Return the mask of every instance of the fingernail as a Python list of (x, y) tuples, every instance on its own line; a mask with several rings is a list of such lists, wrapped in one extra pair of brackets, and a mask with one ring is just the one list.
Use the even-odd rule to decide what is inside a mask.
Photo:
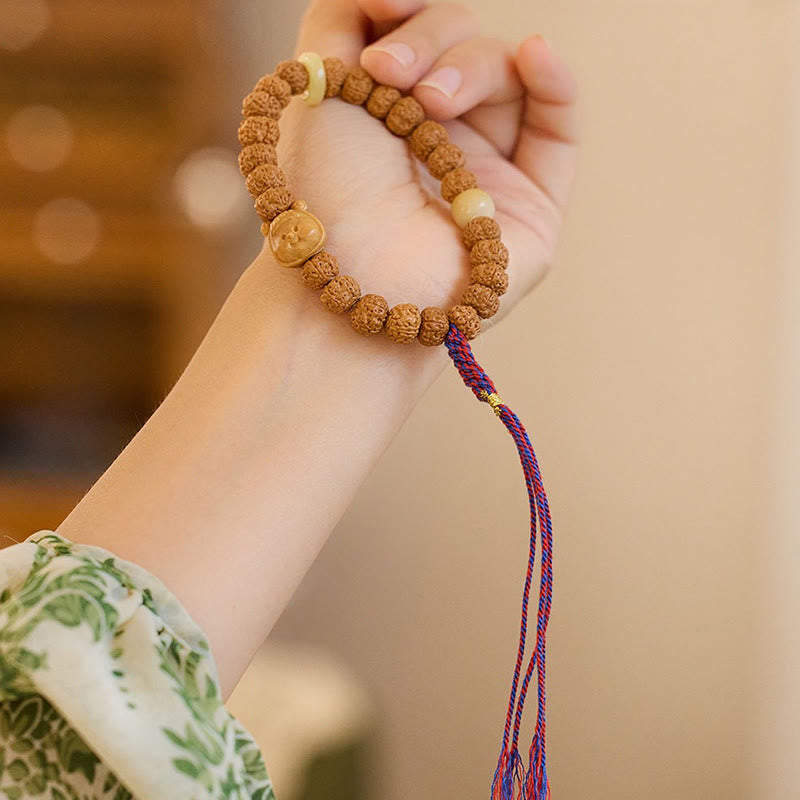
[(429, 86), (441, 92), (449, 98), (453, 97), (460, 87), (462, 82), (462, 76), (460, 70), (453, 66), (444, 66), (435, 71), (418, 82), (418, 85), (422, 85)]
[(366, 49), (369, 51), (378, 51), (383, 52), (391, 56), (403, 67), (408, 67), (412, 65), (416, 58), (415, 53), (411, 47), (401, 42), (386, 42), (388, 43), (371, 45)]
[(535, 34), (535, 38), (537, 38), (541, 40), (545, 45), (548, 49), (552, 50), (552, 46), (548, 39), (542, 35), (540, 34)]

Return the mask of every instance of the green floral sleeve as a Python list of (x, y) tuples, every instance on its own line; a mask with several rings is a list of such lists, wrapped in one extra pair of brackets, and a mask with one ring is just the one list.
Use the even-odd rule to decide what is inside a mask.
[(132, 562), (121, 560), (102, 548), (72, 542), (51, 531), (41, 531), (0, 552), (0, 797), (12, 800), (39, 798), (46, 800), (199, 800), (207, 798), (274, 800), (271, 782), (255, 740), (223, 706), (215, 663), (203, 633), (178, 600), (157, 577)]

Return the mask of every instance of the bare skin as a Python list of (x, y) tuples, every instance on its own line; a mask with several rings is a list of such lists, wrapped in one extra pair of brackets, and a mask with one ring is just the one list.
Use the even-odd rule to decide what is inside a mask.
[[(56, 531), (74, 541), (100, 546), (153, 572), (172, 590), (207, 635), (227, 699), (370, 470), (448, 360), (445, 348), (394, 344), (383, 336), (359, 337), (345, 320), (323, 309), (295, 271), (277, 265), (267, 247), (244, 272), (180, 379), (154, 414)], [(364, 66), (379, 81), (413, 92), (430, 118), (442, 121), (482, 187), (492, 195), (511, 261), (510, 284), (493, 325), (542, 279), (552, 259), (575, 172), (579, 121), (576, 83), (568, 68), (539, 36), (529, 36), (516, 45), (481, 35), (476, 19), (462, 6), (450, 2), (426, 6), (423, 0), (314, 0), (303, 17), (294, 55), (310, 50)], [(326, 226), (329, 245), (348, 274), (389, 301), (445, 306), (457, 303), (464, 284), (466, 254), (457, 228), (429, 176), (421, 176), (405, 144), (364, 112), (332, 99), (313, 109), (294, 99), (282, 116), (278, 156), (292, 190)], [(461, 74), (461, 87), (450, 97), (424, 82), (441, 66), (455, 67)], [(384, 50), (363, 48), (399, 42), (412, 48), (416, 60), (406, 67)]]

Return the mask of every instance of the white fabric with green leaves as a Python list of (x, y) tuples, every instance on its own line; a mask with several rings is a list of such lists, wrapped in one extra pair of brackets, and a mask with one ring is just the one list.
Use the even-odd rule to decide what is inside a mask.
[(270, 779), (255, 740), (223, 705), (216, 667), (203, 633), (172, 592), (152, 573), (99, 547), (74, 543), (51, 531), (41, 531), (0, 552), (0, 797), (12, 800), (39, 798), (46, 800), (198, 800), (228, 798), (232, 800), (275, 800)]

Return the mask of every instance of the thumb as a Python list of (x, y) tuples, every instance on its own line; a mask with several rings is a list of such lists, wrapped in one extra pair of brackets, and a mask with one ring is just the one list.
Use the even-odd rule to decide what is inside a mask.
[(347, 66), (358, 65), (359, 56), (366, 43), (366, 38), (369, 27), (369, 19), (360, 8), (356, 0), (313, 0), (303, 14), (294, 53), (294, 58), (306, 51), (316, 52), (322, 57), (339, 57)]

